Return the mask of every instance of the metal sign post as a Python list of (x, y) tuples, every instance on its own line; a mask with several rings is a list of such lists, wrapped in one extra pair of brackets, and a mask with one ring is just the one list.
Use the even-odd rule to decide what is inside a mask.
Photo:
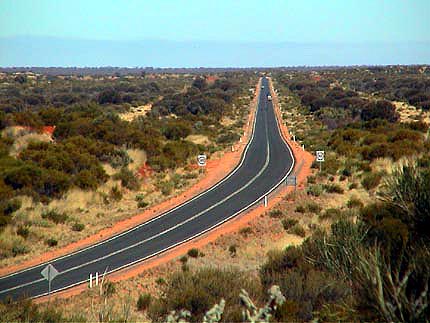
[(48, 299), (50, 299), (51, 289), (51, 283), (52, 281), (59, 273), (53, 265), (49, 264), (41, 271), (41, 275), (48, 281)]
[(322, 170), (322, 162), (326, 161), (325, 160), (325, 151), (316, 151), (316, 161), (320, 163), (320, 173)]

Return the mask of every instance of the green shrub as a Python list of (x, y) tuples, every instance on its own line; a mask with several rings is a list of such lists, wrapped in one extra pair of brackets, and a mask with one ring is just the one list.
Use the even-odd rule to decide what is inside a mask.
[(348, 185), (348, 189), (350, 190), (357, 189), (358, 188), (358, 184), (354, 182), (355, 183), (351, 183)]
[(122, 199), (123, 195), (120, 189), (117, 185), (116, 185), (112, 187), (110, 191), (110, 197), (115, 201), (120, 201)]
[(326, 192), (330, 193), (343, 194), (344, 192), (343, 188), (340, 185), (336, 184), (324, 184), (323, 187)]
[(320, 220), (331, 219), (336, 219), (340, 218), (342, 213), (341, 210), (334, 208), (328, 208), (330, 209), (326, 209), (319, 217)]
[(231, 257), (235, 257), (237, 253), (237, 246), (235, 245), (230, 245), (228, 250), (230, 254)]
[(273, 218), (279, 218), (283, 216), (283, 212), (280, 210), (278, 209), (274, 209), (276, 210), (273, 210), (269, 212), (269, 216)]
[(188, 261), (188, 257), (184, 255), (185, 256), (182, 256), (179, 260), (182, 264), (186, 264)]
[(367, 173), (363, 179), (362, 178), (361, 185), (367, 190), (371, 190), (375, 188), (379, 185), (382, 178), (382, 175), (379, 173)]
[(347, 203), (347, 207), (351, 209), (352, 208), (360, 208), (364, 206), (363, 202), (359, 199), (356, 197), (352, 196), (348, 201)]
[(146, 311), (150, 305), (152, 300), (152, 298), (150, 294), (145, 293), (140, 295), (139, 296), (137, 303), (137, 309), (140, 311)]
[(307, 194), (313, 196), (317, 197), (321, 195), (323, 193), (323, 189), (322, 185), (318, 184), (314, 185), (312, 185), (307, 188)]
[(51, 247), (57, 246), (58, 245), (58, 241), (54, 238), (50, 238), (46, 240), (46, 244)]
[(308, 212), (318, 214), (321, 210), (322, 209), (320, 205), (315, 202), (311, 201), (305, 205), (305, 207)]
[(261, 291), (261, 287), (257, 279), (237, 270), (231, 269), (226, 269), (204, 268), (195, 272), (189, 271), (173, 273), (169, 278), (167, 284), (161, 286), (161, 295), (159, 299), (153, 301), (150, 306), (148, 312), (149, 319), (154, 322), (163, 322), (168, 314), (173, 310), (185, 309), (191, 312), (190, 322), (203, 322), (203, 317), (205, 313), (223, 298), (224, 298), (227, 305), (221, 318), (225, 322), (242, 322), (242, 309), (239, 300), (239, 294), (241, 289), (245, 289), (253, 300), (260, 302), (262, 298)]
[(25, 239), (27, 239), (29, 235), (30, 231), (28, 226), (24, 226), (20, 225), (19, 227), (18, 225), (17, 231), (17, 235), (18, 235), (24, 238)]
[(301, 225), (297, 223), (289, 229), (289, 233), (294, 234), (301, 237), (305, 237), (306, 235), (306, 233), (304, 229)]
[(239, 231), (240, 234), (246, 237), (250, 234), (252, 233), (252, 229), (249, 225), (248, 227), (241, 228)]
[(138, 179), (132, 171), (125, 167), (124, 167), (117, 173), (112, 177), (116, 180), (120, 180), (122, 186), (131, 190), (138, 190), (140, 186), (140, 183)]
[(148, 206), (149, 204), (149, 203), (143, 200), (140, 201), (139, 200), (137, 204), (138, 208), (144, 208)]
[(72, 226), (72, 230), (78, 232), (82, 231), (83, 229), (84, 231), (85, 225), (83, 223), (75, 222)]
[(27, 246), (22, 243), (18, 242), (16, 243), (14, 243), (14, 244), (11, 251), (12, 251), (12, 255), (15, 257), (19, 255), (25, 254), (29, 252), (29, 250)]
[(300, 213), (305, 213), (306, 211), (305, 207), (302, 205), (298, 205), (297, 207), (296, 205), (295, 212)]
[(42, 216), (43, 219), (47, 219), (57, 224), (66, 222), (68, 218), (68, 216), (67, 214), (63, 212), (63, 213), (58, 212), (56, 209), (52, 209), (47, 211), (42, 212), (41, 216)]
[(308, 176), (307, 181), (308, 184), (315, 184), (316, 182), (316, 177), (312, 175), (310, 176)]
[(191, 248), (193, 249), (189, 249), (187, 253), (189, 257), (196, 258), (199, 256), (199, 250), (196, 248)]
[(281, 221), (282, 227), (283, 225), (284, 230), (288, 231), (289, 230), (294, 226), (298, 224), (298, 220), (290, 218), (288, 219), (284, 219)]
[(166, 284), (166, 280), (164, 278), (160, 277), (156, 279), (155, 283), (160, 286)]

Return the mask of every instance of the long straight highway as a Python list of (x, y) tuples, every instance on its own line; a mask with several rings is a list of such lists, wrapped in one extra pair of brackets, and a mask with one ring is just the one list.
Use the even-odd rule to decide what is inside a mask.
[[(269, 91), (269, 81), (262, 77), (261, 83), (263, 87), (260, 92), (252, 136), (244, 151), (239, 165), (219, 183), (197, 196), (175, 208), (121, 234), (79, 251), (56, 259), (50, 262), (60, 273), (52, 282), (52, 292), (62, 290), (88, 281), (90, 273), (114, 272), (152, 257), (206, 232), (227, 221), (256, 203), (260, 203), (263, 197), (282, 183), (293, 168), (294, 160), (290, 149), (281, 136), (275, 116), (272, 103), (267, 98)], [(47, 262), (0, 278), (0, 300), (10, 297), (14, 299), (22, 296), (36, 297), (48, 294), (48, 282), (40, 275)]]

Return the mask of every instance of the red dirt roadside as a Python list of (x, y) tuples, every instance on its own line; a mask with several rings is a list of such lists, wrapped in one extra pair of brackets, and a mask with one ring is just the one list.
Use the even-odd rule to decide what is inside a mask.
[[(238, 164), (245, 144), (236, 145), (236, 152), (228, 152), (212, 167), (208, 167), (207, 173), (203, 179), (183, 194), (150, 209), (145, 212), (127, 220), (117, 223), (114, 227), (103, 230), (96, 236), (90, 237), (54, 252), (42, 256), (31, 264), (25, 263), (18, 265), (23, 268), (51, 259), (94, 243), (125, 230), (177, 205), (216, 183)], [(246, 225), (253, 219), (279, 203), (293, 188), (284, 186), (275, 196), (271, 196), (267, 209), (262, 205), (240, 215), (206, 234), (172, 249), (158, 256), (144, 262), (109, 275), (110, 281), (117, 281), (133, 277), (146, 270), (163, 264), (186, 253), (191, 248), (199, 248), (215, 240), (219, 237), (238, 230)], [(288, 130), (282, 120), (276, 95), (273, 91), (271, 80), (270, 81), (272, 96), (281, 133), (290, 146), (296, 161), (294, 171), (301, 170), (297, 175), (299, 188), (303, 188), (306, 179), (311, 173), (311, 165), (314, 158), (312, 154), (305, 151), (295, 142), (291, 142)], [(87, 288), (86, 284), (82, 284), (71, 289), (51, 295), (55, 297), (64, 298), (79, 294)], [(18, 270), (16, 265), (13, 269), (8, 268), (7, 273)], [(42, 297), (36, 302), (44, 302), (48, 298)], [(246, 128), (247, 139), (242, 141), (248, 141), (250, 132)], [(249, 119), (254, 120), (252, 114)], [(256, 94), (258, 95), (259, 83)], [(0, 275), (4, 274), (0, 269)]]
[(199, 181), (184, 192), (148, 209), (141, 213), (124, 220), (118, 222), (111, 227), (102, 230), (95, 234), (55, 250), (47, 252), (30, 260), (11, 266), (0, 268), (0, 276), (1, 276), (49, 261), (56, 258), (89, 246), (132, 228), (156, 216), (165, 212), (195, 196), (217, 183), (236, 167), (240, 160), (243, 151), (250, 138), (260, 86), (260, 82), (258, 82), (248, 118), (248, 122), (244, 125), (244, 131), (245, 135), (241, 143), (234, 144), (234, 152), (230, 151), (224, 153), (220, 158), (208, 160), (205, 173)]

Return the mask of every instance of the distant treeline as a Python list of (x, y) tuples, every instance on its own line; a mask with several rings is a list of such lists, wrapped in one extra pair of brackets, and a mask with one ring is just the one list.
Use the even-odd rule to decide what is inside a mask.
[[(212, 68), (207, 67), (189, 68), (165, 68), (143, 67), (135, 67), (131, 68), (125, 67), (0, 67), (0, 72), (6, 73), (29, 72), (54, 76), (63, 75), (142, 75), (142, 73), (155, 74), (191, 74), (214, 73), (219, 73), (243, 71), (268, 72), (281, 71), (286, 71), (335, 70), (340, 68), (345, 69), (361, 69), (365, 68), (372, 69), (401, 69), (407, 66), (397, 65), (390, 65), (386, 66), (350, 66), (346, 67), (336, 66), (301, 66), (279, 67), (260, 67), (238, 68), (234, 67)], [(429, 65), (409, 65), (408, 68), (414, 68), (418, 70)]]

